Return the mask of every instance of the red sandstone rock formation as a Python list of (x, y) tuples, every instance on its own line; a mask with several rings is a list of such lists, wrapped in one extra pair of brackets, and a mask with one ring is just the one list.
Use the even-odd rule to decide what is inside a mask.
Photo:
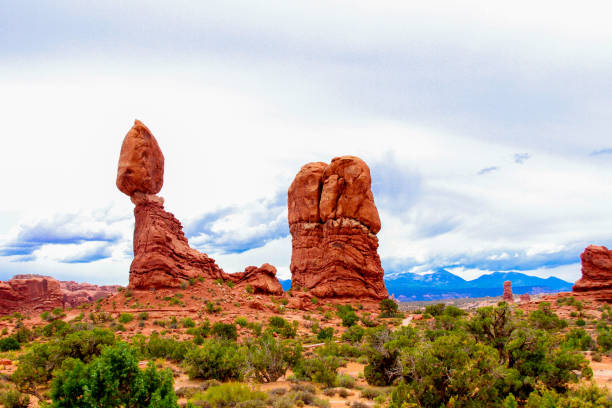
[(17, 275), (7, 282), (0, 282), (0, 314), (9, 314), (18, 311), (36, 311), (49, 310), (63, 305), (63, 294), (60, 287), (60, 282), (53, 278), (45, 276), (35, 275)]
[(96, 302), (99, 299), (105, 298), (118, 292), (119, 285), (100, 286), (88, 283), (79, 283), (72, 281), (61, 281), (60, 286), (64, 296), (63, 301), (64, 307), (76, 307), (84, 303)]
[(244, 272), (230, 274), (229, 278), (235, 283), (236, 287), (245, 287), (250, 286), (255, 294), (267, 294), (282, 295), (283, 291), (282, 287), (276, 276), (276, 268), (268, 263), (264, 263), (261, 267), (251, 266), (247, 267)]
[(119, 286), (99, 286), (87, 283), (78, 283), (70, 281), (61, 282), (49, 276), (35, 275), (17, 275), (7, 282), (0, 282), (0, 314), (9, 314), (17, 311), (22, 312), (43, 311), (66, 307), (74, 307), (106, 297), (117, 292)]
[(612, 252), (603, 246), (589, 245), (581, 255), (582, 269), (582, 277), (575, 284), (572, 289), (575, 292), (580, 292), (608, 290), (612, 289)]
[(382, 278), (384, 273), (377, 253), (378, 241), (376, 235), (380, 229), (380, 221), (371, 190), (371, 178), (369, 168), (361, 159), (351, 156), (344, 156), (333, 159), (330, 165), (320, 162), (305, 164), (297, 174), (288, 191), (288, 214), (292, 243), (292, 258), (291, 262), (292, 288), (309, 290), (312, 295), (323, 298), (335, 297), (383, 299), (389, 297)]
[(511, 281), (505, 281), (504, 284), (504, 290), (503, 295), (502, 297), (504, 301), (513, 302), (514, 300), (512, 290)]
[(526, 293), (520, 295), (520, 302), (522, 303), (526, 303), (531, 301), (530, 295)]
[(134, 256), (130, 269), (129, 287), (135, 289), (168, 288), (178, 287), (190, 280), (198, 278), (230, 280), (247, 284), (264, 293), (282, 293), (282, 288), (275, 276), (275, 270), (273, 266), (245, 270), (235, 276), (226, 274), (209, 256), (190, 247), (180, 222), (173, 214), (165, 211), (163, 198), (156, 196), (163, 184), (164, 157), (154, 137), (146, 126), (136, 120), (134, 125), (125, 137), (121, 150), (116, 184), (119, 190), (130, 196), (135, 206), (135, 226), (133, 246)]

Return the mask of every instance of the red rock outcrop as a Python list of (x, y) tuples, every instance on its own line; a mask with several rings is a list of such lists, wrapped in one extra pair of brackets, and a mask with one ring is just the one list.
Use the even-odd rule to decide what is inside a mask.
[(64, 307), (76, 307), (82, 304), (94, 302), (100, 299), (102, 299), (117, 293), (120, 286), (118, 285), (99, 286), (94, 284), (86, 283), (79, 283), (72, 281), (61, 281), (60, 286), (63, 293), (63, 301)]
[(529, 294), (525, 293), (520, 295), (520, 302), (522, 303), (526, 303), (531, 301), (531, 298)]
[(335, 157), (330, 164), (319, 162), (305, 164), (297, 174), (288, 191), (288, 214), (292, 245), (291, 271), (292, 275), (292, 289), (306, 289), (314, 296), (324, 298), (360, 298), (383, 299), (389, 297), (382, 278), (384, 273), (377, 251), (378, 241), (376, 235), (380, 229), (380, 221), (371, 190), (371, 178), (369, 169), (365, 162), (354, 156)]
[(107, 286), (102, 286), (86, 283), (78, 283), (70, 281), (59, 281), (49, 276), (35, 275), (16, 275), (7, 282), (0, 281), (0, 314), (9, 314), (17, 311), (22, 312), (27, 312), (51, 310), (55, 308), (74, 307), (112, 295), (118, 291), (119, 285)]
[(503, 295), (502, 297), (504, 301), (513, 302), (514, 300), (511, 283), (511, 281), (505, 281), (504, 284), (504, 290)]
[(134, 257), (130, 268), (129, 287), (134, 289), (169, 288), (176, 288), (189, 281), (197, 278), (230, 280), (244, 285), (249, 284), (262, 293), (275, 294), (282, 293), (282, 288), (275, 276), (276, 270), (270, 265), (247, 270), (234, 276), (225, 273), (209, 256), (190, 247), (179, 220), (164, 209), (164, 199), (156, 195), (163, 185), (164, 157), (155, 138), (146, 126), (136, 120), (134, 125), (125, 137), (121, 150), (116, 184), (119, 190), (130, 196), (131, 200), (135, 205), (135, 227), (133, 245)]
[(6, 282), (0, 282), (0, 314), (9, 314), (18, 311), (22, 312), (50, 310), (59, 307), (63, 307), (63, 294), (60, 287), (60, 282), (53, 278), (47, 276), (33, 275), (17, 275)]
[(283, 294), (283, 290), (282, 286), (276, 277), (277, 268), (265, 262), (261, 267), (251, 266), (247, 267), (244, 272), (230, 274), (229, 278), (235, 283), (235, 287), (245, 287), (250, 286), (255, 294), (266, 294), (281, 295)]
[(612, 289), (612, 252), (604, 246), (589, 245), (580, 256), (582, 264), (582, 277), (575, 284), (572, 289), (575, 292), (599, 291)]

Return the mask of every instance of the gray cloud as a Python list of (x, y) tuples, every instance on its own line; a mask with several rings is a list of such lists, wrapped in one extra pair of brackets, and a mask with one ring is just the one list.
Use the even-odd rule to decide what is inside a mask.
[(499, 167), (495, 166), (490, 166), (492, 167), (487, 167), (482, 169), (477, 172), (478, 175), (482, 175), (499, 170)]
[(287, 192), (280, 192), (273, 197), (266, 199), (262, 199), (239, 206), (226, 207), (203, 215), (186, 223), (185, 232), (193, 246), (205, 252), (226, 254), (233, 253), (241, 253), (256, 248), (262, 247), (273, 240), (285, 237), (289, 234), (287, 215)]
[(590, 155), (591, 156), (605, 155), (612, 154), (612, 148), (605, 148), (597, 150), (591, 152)]
[(522, 164), (532, 156), (528, 153), (516, 153), (514, 156), (514, 162), (520, 164)]

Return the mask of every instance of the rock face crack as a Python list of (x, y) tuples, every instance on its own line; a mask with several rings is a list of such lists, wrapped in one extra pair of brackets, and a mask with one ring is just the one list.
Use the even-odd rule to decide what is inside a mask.
[(333, 159), (331, 163), (315, 162), (304, 165), (297, 174), (288, 191), (288, 215), (290, 231), (292, 238), (292, 257), (291, 261), (292, 289), (305, 289), (315, 296), (323, 298), (363, 298), (382, 299), (388, 297), (383, 278), (384, 272), (377, 252), (378, 242), (376, 235), (381, 227), (371, 188), (371, 178), (369, 168), (363, 160), (353, 156), (341, 156)]

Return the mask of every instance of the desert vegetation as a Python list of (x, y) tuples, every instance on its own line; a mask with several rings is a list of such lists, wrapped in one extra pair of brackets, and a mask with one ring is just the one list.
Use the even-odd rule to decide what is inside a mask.
[[(590, 361), (609, 361), (612, 347), (612, 309), (606, 305), (595, 308), (569, 297), (552, 302), (541, 302), (528, 311), (504, 302), (468, 311), (452, 305), (431, 304), (410, 314), (402, 313), (394, 302), (385, 300), (376, 308), (345, 304), (333, 305), (319, 301), (308, 312), (287, 310), (278, 315), (272, 306), (259, 320), (246, 313), (227, 320), (222, 303), (216, 313), (208, 314), (208, 300), (194, 316), (155, 318), (152, 312), (105, 312), (105, 304), (94, 305), (91, 311), (56, 311), (32, 317), (15, 314), (2, 319), (4, 329), (0, 338), (0, 359), (11, 366), (3, 372), (0, 383), (0, 402), (6, 407), (46, 406), (51, 407), (267, 407), (335, 406), (404, 408), (413, 407), (611, 407), (612, 400), (606, 388), (595, 385)], [(130, 296), (127, 303), (139, 301)]]

